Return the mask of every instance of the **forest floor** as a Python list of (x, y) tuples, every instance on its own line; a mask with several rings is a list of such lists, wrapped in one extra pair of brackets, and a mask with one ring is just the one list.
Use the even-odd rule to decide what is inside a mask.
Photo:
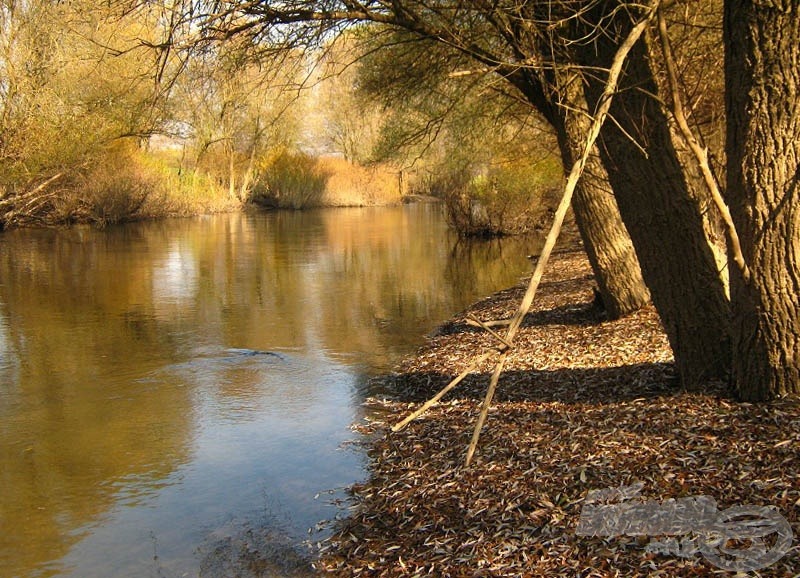
[[(388, 429), (451, 380), (479, 354), (498, 343), (488, 333), (465, 322), (467, 313), (484, 320), (508, 318), (518, 306), (526, 284), (500, 292), (478, 303), (440, 328), (420, 351), (383, 379), (392, 399), (369, 400), (370, 420), (356, 427), (363, 433), (370, 461), (369, 478), (353, 488), (352, 514), (340, 523), (315, 566), (336, 576), (697, 576), (730, 575), (719, 567), (761, 566), (759, 576), (800, 576), (800, 403), (794, 399), (759, 405), (735, 402), (722, 384), (711, 384), (701, 393), (684, 392), (677, 384), (670, 350), (655, 311), (651, 306), (623, 319), (609, 322), (593, 304), (592, 272), (582, 251), (554, 254), (534, 304), (521, 329), (501, 380), (472, 465), (464, 468), (465, 453), (493, 367), (489, 361), (422, 417), (395, 434)], [(642, 527), (642, 510), (621, 509), (613, 498), (600, 516), (577, 532), (588, 491), (631, 486), (641, 482), (641, 496), (653, 502), (649, 511), (672, 516), (673, 529), (655, 537)], [(710, 519), (727, 522), (730, 556), (699, 538), (703, 516), (682, 506), (711, 506)], [(730, 507), (759, 506), (755, 518), (767, 526), (764, 538), (745, 539), (742, 521)], [(597, 524), (605, 525), (605, 537), (585, 535), (599, 532)], [(711, 561), (696, 550), (705, 543)], [(625, 503), (642, 504), (639, 497)]]

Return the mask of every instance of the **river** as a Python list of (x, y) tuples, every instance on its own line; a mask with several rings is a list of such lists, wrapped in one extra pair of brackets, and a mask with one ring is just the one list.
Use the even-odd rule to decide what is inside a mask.
[[(234, 565), (249, 566), (241, 575), (280, 575), (294, 552), (313, 553), (313, 544), (328, 535), (324, 521), (346, 514), (344, 488), (365, 476), (365, 459), (348, 426), (362, 418), (361, 402), (372, 393), (368, 382), (420, 345), (428, 331), (478, 298), (512, 284), (529, 270), (533, 241), (522, 239), (466, 243), (449, 233), (438, 205), (412, 205), (402, 207), (222, 215), (131, 224), (105, 229), (19, 230), (0, 235), (0, 577), (211, 577), (231, 574)], [(249, 560), (255, 550), (277, 562)]]

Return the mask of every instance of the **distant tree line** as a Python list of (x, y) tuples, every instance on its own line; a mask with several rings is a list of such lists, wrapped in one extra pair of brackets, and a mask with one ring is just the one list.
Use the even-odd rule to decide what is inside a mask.
[[(270, 60), (252, 51), (246, 38), (219, 43), (197, 42), (191, 2), (110, 2), (31, 0), (0, 0), (0, 228), (89, 222), (100, 226), (141, 217), (227, 210), (258, 197), (275, 205), (292, 207), (321, 202), (319, 190), (309, 192), (324, 173), (313, 158), (302, 151), (308, 140), (302, 132), (314, 107), (327, 107), (326, 102), (312, 103), (309, 90), (301, 90), (313, 69), (311, 58), (298, 51), (283, 51)], [(292, 172), (300, 167), (302, 173), (296, 183)]]

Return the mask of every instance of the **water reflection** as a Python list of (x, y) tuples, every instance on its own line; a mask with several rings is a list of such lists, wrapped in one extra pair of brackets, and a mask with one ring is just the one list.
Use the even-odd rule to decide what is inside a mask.
[(362, 456), (338, 448), (350, 435), (346, 426), (357, 417), (367, 375), (386, 369), (419, 344), (425, 332), (479, 296), (512, 283), (529, 267), (524, 255), (534, 250), (527, 242), (466, 244), (450, 236), (437, 209), (422, 206), (391, 209), (367, 209), (224, 216), (129, 225), (100, 232), (83, 228), (55, 231), (15, 231), (0, 235), (0, 553), (0, 566), (11, 576), (87, 576), (196, 575), (198, 546), (239, 523), (280, 526), (281, 536), (297, 536), (336, 509), (312, 497), (322, 490), (347, 485), (359, 477)]

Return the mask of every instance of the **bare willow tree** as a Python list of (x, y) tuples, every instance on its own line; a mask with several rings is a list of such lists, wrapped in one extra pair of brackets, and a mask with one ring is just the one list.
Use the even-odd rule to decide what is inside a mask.
[(353, 64), (363, 55), (363, 31), (357, 29), (341, 34), (324, 46), (319, 69), (320, 78), (315, 87), (317, 105), (323, 118), (321, 133), (329, 149), (341, 153), (347, 161), (363, 165), (367, 164), (372, 158), (372, 152), (378, 139), (383, 112), (380, 104), (373, 99), (367, 98), (359, 88), (361, 81), (359, 77), (359, 67)]
[(172, 92), (174, 120), (181, 126), (183, 134), (183, 155), (182, 162), (195, 180), (202, 171), (225, 186), (231, 199), (246, 200), (259, 174), (259, 164), (270, 150), (282, 148), (295, 139), (298, 132), (298, 119), (287, 111), (298, 108), (297, 89), (302, 62), (298, 55), (286, 54), (281, 67), (264, 67), (236, 42), (232, 41), (222, 46), (207, 46), (191, 55)]
[(506, 83), (474, 66), (469, 59), (437, 43), (395, 30), (370, 26), (360, 28), (359, 43), (349, 57), (361, 56), (351, 67), (357, 72), (357, 99), (373, 109), (380, 105), (380, 130), (371, 149), (372, 159), (390, 161), (404, 167), (404, 179), (411, 191), (436, 195), (443, 200), (450, 225), (461, 235), (486, 237), (527, 232), (549, 220), (561, 178), (561, 166), (552, 130), (530, 106), (520, 101), (518, 95), (508, 95)]
[[(2, 0), (0, 4), (0, 225), (52, 224), (80, 217), (86, 220), (107, 220), (110, 215), (96, 213), (105, 191), (85, 191), (87, 182), (93, 180), (92, 171), (110, 157), (130, 157), (125, 153), (162, 127), (167, 115), (164, 85), (173, 74), (175, 62), (159, 50), (157, 54), (144, 46), (165, 43), (163, 12), (158, 6), (143, 6), (133, 15), (114, 7), (81, 0), (67, 3), (36, 0), (21, 2)], [(117, 178), (116, 184), (125, 189), (113, 203), (117, 212), (136, 212), (147, 191), (133, 191), (136, 198), (122, 200), (135, 188)]]

